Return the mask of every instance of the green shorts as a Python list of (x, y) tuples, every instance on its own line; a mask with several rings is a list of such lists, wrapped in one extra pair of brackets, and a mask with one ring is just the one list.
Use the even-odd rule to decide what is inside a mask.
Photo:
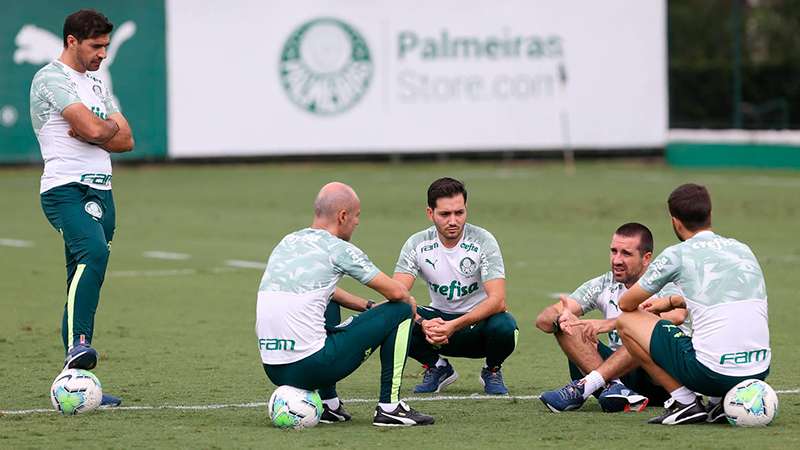
[[(623, 376), (620, 379), (627, 387), (639, 394), (647, 397), (652, 404), (661, 404), (669, 398), (669, 394), (661, 387), (654, 383), (644, 369), (640, 368), (636, 368)], [(597, 351), (603, 360), (607, 359), (615, 352), (602, 342), (598, 342)], [(573, 362), (568, 361), (570, 374), (572, 380), (579, 380), (585, 375), (581, 371)]]
[(653, 331), (650, 343), (650, 354), (653, 361), (683, 385), (695, 392), (706, 395), (717, 397), (722, 397), (733, 387), (742, 381), (753, 378), (765, 380), (769, 373), (769, 369), (759, 374), (738, 377), (720, 374), (710, 369), (697, 360), (695, 351), (690, 337), (685, 335), (677, 326), (666, 320), (660, 320), (656, 325)]

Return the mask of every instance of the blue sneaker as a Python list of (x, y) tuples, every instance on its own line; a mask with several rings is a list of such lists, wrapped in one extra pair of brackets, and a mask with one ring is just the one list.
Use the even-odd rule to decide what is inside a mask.
[(630, 389), (620, 382), (612, 382), (602, 391), (598, 399), (601, 409), (605, 412), (621, 412), (619, 411), (629, 412), (633, 411), (640, 412), (644, 410), (649, 402), (648, 398), (637, 393)]
[(122, 401), (122, 399), (111, 395), (105, 394), (103, 394), (101, 402), (101, 406), (112, 407), (117, 407), (121, 405)]
[(480, 381), (484, 388), (485, 393), (491, 395), (508, 395), (508, 390), (504, 383), (503, 376), (499, 367), (494, 370), (485, 367), (481, 370)]
[(585, 401), (583, 396), (584, 392), (584, 388), (583, 384), (579, 384), (578, 380), (575, 380), (560, 389), (551, 391), (544, 392), (540, 395), (540, 399), (550, 411), (556, 413), (573, 410), (580, 408)]
[(447, 365), (440, 367), (435, 366), (431, 367), (426, 367), (424, 374), (422, 383), (415, 386), (413, 393), (438, 393), (447, 386), (458, 380), (458, 374), (448, 360)]
[(98, 357), (96, 350), (85, 344), (78, 344), (69, 349), (64, 364), (64, 370), (73, 368), (78, 369), (89, 370), (93, 369), (96, 365)]

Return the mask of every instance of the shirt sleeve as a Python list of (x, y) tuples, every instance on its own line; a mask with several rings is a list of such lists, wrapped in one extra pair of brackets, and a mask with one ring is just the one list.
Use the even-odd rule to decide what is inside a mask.
[(417, 252), (413, 238), (409, 238), (402, 247), (395, 268), (395, 273), (407, 273), (417, 278), (419, 271), (419, 265), (417, 259)]
[(680, 266), (680, 258), (678, 246), (671, 246), (664, 250), (649, 266), (645, 273), (640, 279), (638, 283), (644, 290), (652, 294), (657, 292), (666, 286), (667, 284), (676, 280), (679, 274)]
[(608, 274), (605, 274), (589, 280), (585, 282), (569, 295), (569, 297), (577, 301), (581, 307), (583, 315), (597, 308), (598, 297), (605, 287)]
[(490, 234), (487, 235), (482, 245), (482, 250), (480, 258), (480, 272), (482, 282), (486, 282), (491, 280), (505, 277), (504, 261), (497, 240)]
[(364, 252), (354, 245), (348, 242), (342, 242), (342, 245), (337, 246), (332, 255), (332, 262), (337, 271), (350, 276), (363, 284), (369, 283), (380, 271), (370, 260)]
[(674, 283), (667, 283), (659, 292), (654, 295), (654, 297), (659, 298), (667, 297), (675, 295), (679, 296), (683, 296), (682, 290)]
[(77, 92), (77, 87), (75, 83), (68, 78), (66, 74), (56, 73), (48, 73), (36, 81), (35, 92), (45, 101), (60, 113), (68, 106), (72, 104), (81, 102)]

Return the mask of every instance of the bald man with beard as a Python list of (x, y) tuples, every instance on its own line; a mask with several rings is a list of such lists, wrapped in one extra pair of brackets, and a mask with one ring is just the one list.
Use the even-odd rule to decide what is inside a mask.
[[(257, 340), (266, 376), (276, 385), (287, 385), (307, 390), (318, 390), (324, 405), (321, 421), (325, 423), (345, 422), (351, 419), (338, 398), (335, 384), (353, 372), (376, 350), (380, 348), (381, 371), (379, 400), (372, 425), (390, 427), (434, 424), (433, 417), (419, 413), (398, 398), (409, 342), (410, 332), (416, 304), (405, 287), (379, 270), (361, 250), (349, 242), (359, 222), (360, 201), (354, 190), (346, 184), (334, 182), (322, 187), (314, 203), (314, 218), (310, 227), (291, 233), (284, 237), (272, 251), (258, 291), (256, 328)], [(337, 284), (345, 274), (373, 289), (389, 301), (377, 305), (340, 288)], [(364, 312), (341, 323), (339, 305)]]

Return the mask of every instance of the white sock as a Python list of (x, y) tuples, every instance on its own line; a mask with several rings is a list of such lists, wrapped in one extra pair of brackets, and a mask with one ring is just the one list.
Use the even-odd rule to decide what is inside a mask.
[(590, 396), (597, 390), (605, 385), (605, 380), (600, 373), (596, 371), (592, 371), (581, 380), (584, 386), (584, 391), (583, 396), (585, 400)]
[(444, 367), (448, 365), (448, 360), (444, 358), (440, 357), (439, 358), (435, 365), (437, 367)]
[(340, 405), (340, 401), (337, 396), (336, 398), (322, 400), (324, 404), (328, 406), (331, 410), (335, 410), (334, 411), (338, 409)]
[(391, 412), (393, 411), (399, 406), (399, 402), (396, 402), (392, 403), (379, 403), (378, 406), (385, 412)]
[(715, 404), (719, 403), (722, 399), (721, 397), (709, 397), (709, 403), (714, 404)]
[(618, 378), (611, 380), (611, 383), (616, 383), (625, 384)]
[(682, 404), (689, 404), (694, 402), (696, 398), (696, 394), (684, 386), (682, 386), (677, 389), (671, 392), (670, 393), (671, 397), (675, 400)]

